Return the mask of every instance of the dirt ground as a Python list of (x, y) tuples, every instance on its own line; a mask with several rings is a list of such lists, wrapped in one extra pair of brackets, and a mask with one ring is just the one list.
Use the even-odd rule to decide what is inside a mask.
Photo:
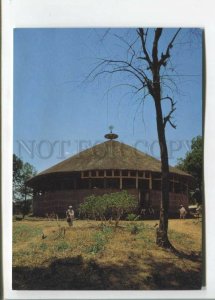
[(190, 218), (189, 220), (169, 220), (169, 239), (177, 250), (177, 255), (167, 250), (159, 248), (155, 242), (157, 220), (143, 221), (121, 221), (118, 228), (109, 223), (101, 225), (99, 221), (75, 221), (73, 227), (69, 228), (65, 221), (31, 220), (14, 221), (13, 226), (13, 289), (18, 290), (144, 290), (163, 290), (200, 289), (202, 285), (202, 222)]

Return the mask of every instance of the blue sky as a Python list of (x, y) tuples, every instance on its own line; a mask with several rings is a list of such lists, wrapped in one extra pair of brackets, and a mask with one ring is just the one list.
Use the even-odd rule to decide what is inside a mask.
[[(82, 150), (104, 140), (104, 134), (109, 131), (108, 126), (113, 125), (120, 141), (133, 146), (149, 154), (159, 158), (159, 148), (157, 142), (157, 136), (155, 114), (153, 100), (149, 98), (143, 103), (141, 99), (133, 95), (128, 87), (118, 85), (125, 82), (132, 82), (131, 78), (121, 74), (114, 76), (101, 76), (92, 81), (85, 78), (96, 65), (100, 58), (126, 58), (127, 46), (119, 36), (128, 41), (133, 41), (136, 37), (135, 29), (65, 29), (15, 29), (14, 34), (14, 152), (24, 160), (34, 165), (39, 172)], [(169, 147), (169, 161), (171, 165), (175, 165), (179, 157), (184, 157), (192, 138), (202, 134), (202, 53), (201, 36), (200, 31), (195, 31), (188, 29), (183, 29), (180, 33), (171, 52), (172, 54), (170, 67), (171, 79), (175, 82), (171, 86), (171, 91), (165, 88), (163, 92), (173, 95), (176, 102), (176, 111), (174, 115), (174, 121), (177, 126), (176, 130), (167, 125), (166, 136)], [(165, 29), (160, 44), (160, 51), (164, 50), (165, 46), (175, 33), (176, 29)], [(168, 110), (168, 103), (164, 104), (164, 111)], [(149, 34), (149, 47), (151, 39)], [(135, 44), (136, 50), (139, 44)]]

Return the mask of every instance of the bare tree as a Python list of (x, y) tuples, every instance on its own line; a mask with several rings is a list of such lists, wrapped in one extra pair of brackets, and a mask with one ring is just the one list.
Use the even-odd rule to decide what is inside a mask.
[[(156, 113), (156, 120), (158, 137), (160, 149), (162, 180), (162, 197), (160, 209), (160, 219), (159, 226), (157, 230), (157, 244), (162, 247), (167, 248), (171, 248), (172, 246), (168, 238), (168, 220), (169, 198), (169, 171), (168, 152), (165, 133), (165, 128), (169, 123), (175, 130), (176, 126), (172, 120), (172, 116), (175, 110), (175, 102), (173, 98), (173, 93), (169, 94), (165, 93), (168, 89), (172, 90), (170, 86), (175, 84), (166, 71), (168, 67), (171, 69), (171, 54), (170, 52), (181, 29), (177, 29), (167, 44), (163, 52), (159, 51), (159, 42), (163, 33), (163, 28), (150, 29), (138, 28), (136, 31), (136, 37), (133, 42), (129, 42), (125, 39), (121, 37), (117, 37), (127, 46), (127, 54), (125, 59), (102, 59), (96, 66), (89, 75), (89, 77), (95, 78), (102, 75), (121, 73), (128, 75), (127, 78), (131, 78), (127, 82), (119, 85), (125, 85), (134, 90), (135, 94), (142, 93), (142, 100), (145, 100), (149, 95), (153, 99)], [(162, 107), (163, 101), (168, 101), (170, 105), (169, 111), (165, 116)], [(152, 42), (148, 42), (148, 36), (150, 34), (152, 38)]]

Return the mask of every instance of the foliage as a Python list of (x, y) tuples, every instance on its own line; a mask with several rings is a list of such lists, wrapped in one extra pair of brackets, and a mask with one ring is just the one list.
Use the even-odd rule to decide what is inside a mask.
[(199, 204), (201, 201), (201, 195), (203, 180), (203, 141), (201, 136), (198, 136), (194, 138), (193, 137), (191, 145), (191, 149), (190, 151), (186, 153), (186, 155), (184, 159), (180, 158), (178, 161), (177, 168), (178, 168), (189, 173), (195, 178), (198, 188), (199, 191), (196, 191), (194, 195), (194, 196)]
[(39, 245), (39, 249), (43, 251), (47, 250), (48, 247), (46, 243), (42, 242), (44, 243), (42, 243)]
[[(36, 170), (31, 164), (27, 163), (25, 163), (19, 158), (14, 154), (13, 155), (13, 200), (15, 203), (19, 201), (20, 203), (19, 208), (24, 217), (30, 210), (30, 201), (27, 201), (32, 199), (32, 189), (26, 186), (26, 181), (31, 178), (31, 177), (36, 175)], [(16, 203), (15, 206), (16, 208)]]
[(129, 221), (134, 221), (139, 220), (140, 216), (133, 213), (131, 213), (127, 215), (126, 219)]
[(84, 215), (95, 219), (99, 218), (101, 220), (106, 220), (107, 217), (115, 220), (117, 226), (120, 219), (123, 214), (127, 212), (127, 213), (132, 211), (136, 206), (137, 202), (136, 198), (132, 195), (130, 195), (127, 191), (124, 191), (120, 192), (107, 194), (101, 195), (103, 196), (97, 196), (93, 195), (88, 197), (84, 203), (80, 205), (80, 213)]
[(139, 229), (137, 225), (134, 225), (131, 229), (131, 234), (135, 234), (134, 235), (138, 233), (139, 231)]
[(29, 199), (27, 200), (13, 202), (13, 216), (15, 217), (16, 221), (20, 221), (23, 220), (24, 217), (32, 212), (32, 200)]
[(93, 243), (87, 250), (89, 253), (96, 254), (99, 252), (104, 251), (105, 247), (105, 246), (107, 239), (104, 233), (100, 232), (96, 233), (93, 237)]
[(112, 227), (105, 225), (107, 224), (102, 224), (102, 232), (108, 235), (109, 234), (111, 234), (113, 232)]
[(22, 176), (21, 173), (21, 171), (23, 167), (23, 161), (14, 154), (13, 155), (13, 181), (20, 181)]
[(36, 226), (29, 227), (29, 224), (25, 223), (23, 225), (22, 221), (21, 223), (17, 222), (19, 223), (15, 226), (14, 225), (13, 234), (13, 243), (20, 243), (25, 242), (31, 239), (36, 237), (40, 237), (42, 233), (42, 230)]
[(65, 252), (63, 251), (67, 250), (71, 248), (69, 243), (65, 241), (62, 241), (58, 243), (55, 248), (56, 248), (56, 250), (60, 252)]

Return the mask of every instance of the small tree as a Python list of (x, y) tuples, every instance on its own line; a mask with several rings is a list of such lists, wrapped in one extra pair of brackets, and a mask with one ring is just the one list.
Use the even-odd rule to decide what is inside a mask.
[(24, 217), (29, 211), (30, 209), (30, 201), (32, 198), (32, 189), (26, 186), (26, 181), (30, 179), (31, 177), (36, 175), (36, 170), (31, 164), (27, 163), (25, 163), (19, 158), (14, 154), (13, 155), (13, 200), (15, 203), (19, 201), (21, 204), (20, 208)]
[(105, 218), (106, 205), (103, 197), (102, 196), (98, 196), (92, 195), (88, 197), (87, 196), (85, 203), (82, 203), (79, 208), (79, 212), (85, 216), (85, 217), (89, 217), (95, 219), (99, 218), (100, 220), (104, 220)]
[[(106, 203), (108, 203), (108, 207), (111, 212), (111, 216), (115, 221), (115, 225), (117, 226), (120, 220), (124, 213), (128, 213), (133, 211), (136, 207), (137, 206), (137, 202), (136, 198), (132, 195), (128, 194), (128, 192), (126, 191), (121, 191), (123, 192), (119, 192), (110, 194), (109, 201)], [(108, 195), (103, 195), (107, 198), (108, 198)]]
[(94, 219), (98, 218), (103, 221), (104, 220), (108, 217), (114, 220), (115, 220), (115, 225), (117, 226), (121, 217), (125, 213), (131, 212), (137, 206), (137, 202), (136, 198), (132, 195), (130, 195), (127, 191), (123, 191), (121, 192), (106, 194), (99, 196), (92, 195), (88, 197), (87, 196), (85, 203), (81, 204), (79, 209), (81, 214), (83, 214), (94, 218)]
[(185, 157), (183, 160), (182, 158), (178, 159), (178, 161), (177, 168), (178, 168), (189, 173), (190, 174), (194, 177), (196, 181), (197, 187), (198, 188), (193, 195), (198, 203), (201, 203), (202, 188), (203, 182), (203, 141), (201, 136), (196, 136), (198, 137), (193, 138), (191, 144), (191, 150), (187, 152)]

